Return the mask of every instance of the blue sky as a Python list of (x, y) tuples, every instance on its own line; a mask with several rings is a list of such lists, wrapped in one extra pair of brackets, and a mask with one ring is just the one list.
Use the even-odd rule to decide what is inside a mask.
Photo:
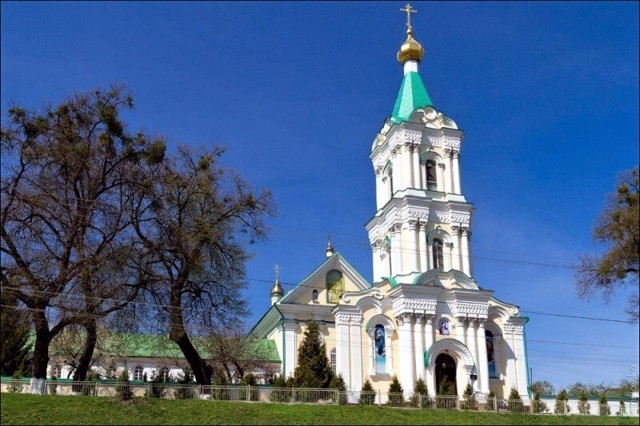
[[(29, 108), (59, 102), (68, 94), (124, 81), (135, 96), (136, 110), (125, 117), (132, 128), (166, 136), (171, 144), (228, 145), (225, 164), (240, 171), (253, 185), (270, 188), (279, 207), (269, 241), (253, 246), (254, 257), (248, 265), (249, 286), (246, 292), (254, 322), (268, 307), (273, 264), (281, 264), (283, 282), (297, 283), (323, 261), (327, 233), (331, 233), (334, 245), (367, 279), (371, 279), (371, 255), (364, 224), (375, 212), (374, 173), (368, 156), (373, 138), (391, 111), (403, 73), (394, 56), (404, 36), (403, 2), (347, 3), (299, 2), (267, 3), (1, 2), (2, 113), (12, 99)], [(591, 228), (619, 172), (638, 164), (638, 3), (417, 2), (413, 21), (417, 38), (427, 51), (419, 70), (436, 107), (454, 119), (465, 132), (461, 158), (462, 190), (475, 207), (472, 242), (474, 278), (501, 299), (518, 305), (524, 310), (623, 319), (627, 293), (617, 293), (607, 305), (598, 296), (589, 301), (577, 300), (572, 269), (538, 264), (574, 265), (578, 254), (600, 250), (591, 241)], [(552, 317), (531, 313), (527, 332), (530, 364), (534, 380), (547, 379), (559, 387), (579, 380), (596, 383), (619, 382), (638, 364), (638, 326)]]

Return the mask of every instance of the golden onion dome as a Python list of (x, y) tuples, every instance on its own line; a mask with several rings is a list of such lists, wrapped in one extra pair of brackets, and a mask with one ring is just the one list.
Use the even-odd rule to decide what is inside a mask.
[(397, 54), (397, 58), (400, 63), (403, 64), (409, 60), (421, 61), (423, 57), (425, 52), (423, 48), (420, 43), (416, 41), (413, 37), (411, 27), (407, 31), (407, 37), (405, 41), (401, 46)]

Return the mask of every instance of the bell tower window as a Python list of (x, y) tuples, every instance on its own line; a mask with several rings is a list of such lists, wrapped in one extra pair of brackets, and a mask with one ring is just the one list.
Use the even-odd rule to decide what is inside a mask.
[(427, 160), (425, 164), (426, 168), (426, 172), (427, 190), (432, 191), (437, 191), (436, 163), (432, 160)]
[(435, 238), (432, 243), (433, 263), (434, 269), (444, 269), (443, 243), (441, 239)]

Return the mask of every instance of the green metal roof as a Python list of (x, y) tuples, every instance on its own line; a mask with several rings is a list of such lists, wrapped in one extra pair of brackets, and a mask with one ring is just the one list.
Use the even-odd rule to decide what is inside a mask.
[[(171, 358), (184, 359), (184, 355), (178, 346), (165, 335), (129, 333), (114, 333), (104, 341), (100, 343), (103, 352), (108, 352), (111, 356), (124, 357)], [(281, 361), (274, 341), (270, 339), (251, 339), (249, 344), (245, 345), (245, 360), (257, 360), (267, 362), (281, 363)], [(203, 359), (212, 359), (212, 355), (198, 343), (199, 338), (192, 338), (192, 343), (196, 346), (200, 354)], [(54, 349), (50, 355), (56, 355)], [(34, 338), (31, 343), (33, 349)]]
[(410, 114), (418, 108), (424, 108), (428, 106), (433, 106), (431, 99), (418, 72), (411, 71), (407, 73), (404, 77), (396, 100), (392, 115), (391, 121), (395, 123), (404, 122), (408, 121)]

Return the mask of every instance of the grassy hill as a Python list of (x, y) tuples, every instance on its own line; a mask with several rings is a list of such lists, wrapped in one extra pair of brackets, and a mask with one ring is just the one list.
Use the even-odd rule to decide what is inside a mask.
[(296, 405), (188, 400), (139, 399), (131, 403), (123, 403), (114, 399), (76, 396), (44, 396), (2, 393), (0, 398), (1, 425), (18, 424), (233, 424), (386, 424), (485, 424), (489, 425), (502, 424), (628, 424), (638, 425), (638, 418), (627, 418), (584, 416), (525, 415), (432, 410), (401, 409), (384, 407)]

